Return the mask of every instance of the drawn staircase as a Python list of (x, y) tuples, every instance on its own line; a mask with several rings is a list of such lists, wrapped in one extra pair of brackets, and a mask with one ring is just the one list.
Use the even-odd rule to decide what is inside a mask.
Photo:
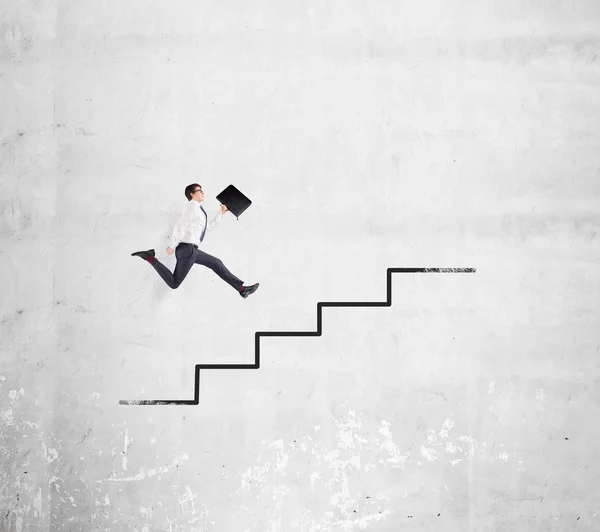
[(255, 333), (255, 359), (253, 364), (195, 364), (194, 398), (187, 400), (120, 400), (119, 405), (198, 405), (200, 392), (200, 371), (210, 369), (260, 369), (260, 338), (265, 337), (313, 337), (322, 335), (322, 308), (327, 307), (390, 307), (392, 303), (392, 287), (391, 278), (393, 273), (476, 273), (476, 268), (387, 268), (387, 297), (385, 301), (377, 302), (317, 302), (317, 331), (263, 331)]

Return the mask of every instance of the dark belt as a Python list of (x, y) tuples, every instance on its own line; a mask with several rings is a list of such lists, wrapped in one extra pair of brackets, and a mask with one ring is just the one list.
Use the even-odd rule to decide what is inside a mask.
[(181, 242), (177, 245), (180, 246), (192, 246), (196, 248), (197, 250), (198, 246), (195, 244), (194, 244), (183, 242)]

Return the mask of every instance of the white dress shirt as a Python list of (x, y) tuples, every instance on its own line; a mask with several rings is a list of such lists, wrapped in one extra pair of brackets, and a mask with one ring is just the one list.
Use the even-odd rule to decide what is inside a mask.
[[(173, 250), (181, 242), (200, 245), (200, 238), (207, 220), (207, 217), (200, 207), (200, 203), (192, 199), (185, 208), (181, 216), (175, 225), (170, 241), (169, 245)], [(207, 231), (212, 231), (223, 216), (220, 211), (208, 224)]]

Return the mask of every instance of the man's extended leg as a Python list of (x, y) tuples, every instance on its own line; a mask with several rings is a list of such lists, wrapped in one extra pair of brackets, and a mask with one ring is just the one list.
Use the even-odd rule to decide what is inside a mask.
[(243, 282), (229, 271), (225, 266), (221, 260), (198, 249), (196, 253), (195, 263), (208, 267), (222, 279), (234, 288), (239, 292), (243, 286)]
[(156, 259), (154, 250), (143, 251), (132, 253), (133, 256), (137, 256), (149, 262), (169, 287), (173, 289), (178, 288), (189, 272), (194, 263), (194, 254), (195, 248), (192, 246), (187, 246), (180, 244), (175, 251), (177, 261), (175, 269), (173, 273), (165, 266), (161, 262)]

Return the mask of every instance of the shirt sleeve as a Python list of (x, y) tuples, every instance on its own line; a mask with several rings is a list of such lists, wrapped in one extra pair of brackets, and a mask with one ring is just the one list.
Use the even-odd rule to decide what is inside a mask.
[(192, 222), (195, 211), (194, 205), (189, 203), (184, 210), (182, 215), (176, 223), (174, 228), (170, 240), (169, 245), (173, 250), (177, 246), (183, 237), (188, 225)]
[(208, 224), (207, 231), (212, 231), (223, 217), (223, 216), (220, 211), (216, 214), (216, 215)]

